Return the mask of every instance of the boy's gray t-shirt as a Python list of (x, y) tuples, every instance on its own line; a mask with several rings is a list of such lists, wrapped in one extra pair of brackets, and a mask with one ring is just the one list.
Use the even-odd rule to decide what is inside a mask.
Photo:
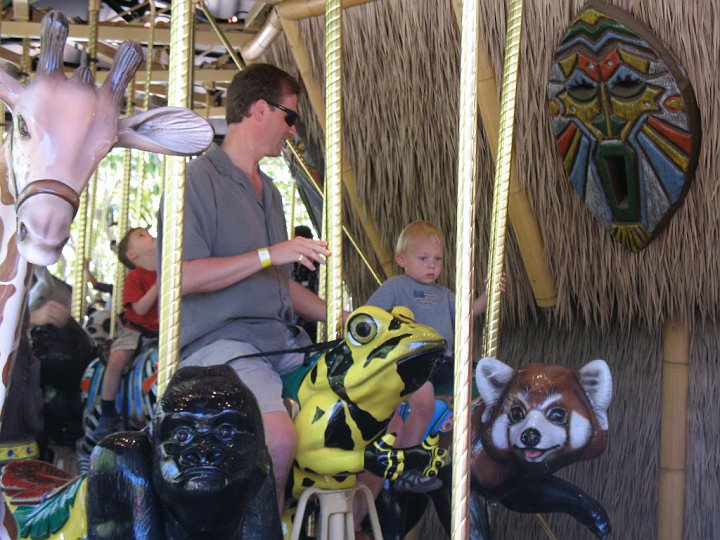
[[(213, 144), (203, 156), (189, 163), (187, 170), (183, 251), (183, 260), (210, 257), (224, 257), (252, 251), (287, 240), (287, 230), (280, 193), (269, 178), (263, 174), (263, 198), (259, 197), (249, 180), (232, 162), (222, 149)], [(184, 295), (182, 299), (180, 338), (181, 355), (184, 359), (193, 352), (219, 339), (231, 339), (250, 343), (261, 351), (286, 350), (294, 337), (302, 346), (311, 342), (300, 328), (296, 337), (292, 322), (294, 318), (288, 285), (292, 265), (276, 266), (272, 265), (233, 285), (219, 291)]]
[(434, 328), (448, 343), (446, 355), (453, 355), (454, 335), (455, 295), (449, 289), (437, 284), (428, 285), (420, 283), (405, 275), (397, 275), (386, 280), (368, 300), (366, 305), (373, 305), (389, 311), (396, 306), (403, 306), (412, 310), (416, 321)]

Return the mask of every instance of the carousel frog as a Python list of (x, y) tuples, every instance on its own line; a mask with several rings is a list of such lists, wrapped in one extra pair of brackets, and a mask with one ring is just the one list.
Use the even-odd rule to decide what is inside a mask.
[(304, 370), (294, 392), (286, 378), (286, 395), (300, 407), (293, 420), (299, 437), (292, 480), (292, 494), (295, 499), (310, 486), (333, 489), (345, 489), (355, 485), (357, 472), (368, 470), (386, 478), (394, 479), (402, 471), (409, 468), (422, 469), (425, 475), (435, 475), (444, 464), (446, 452), (437, 446), (438, 438), (431, 436), (420, 446), (408, 449), (393, 449), (394, 435), (388, 434), (382, 436), (397, 406), (427, 380), (446, 347), (446, 341), (433, 329), (415, 322), (412, 313), (407, 308), (396, 308), (390, 313), (372, 306), (363, 306), (348, 317), (344, 340), (330, 350), (314, 359)]

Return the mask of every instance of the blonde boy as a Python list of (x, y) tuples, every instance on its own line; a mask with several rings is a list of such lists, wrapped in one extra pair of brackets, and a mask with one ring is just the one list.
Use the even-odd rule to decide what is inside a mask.
[[(445, 245), (443, 235), (434, 224), (424, 221), (415, 221), (404, 228), (397, 241), (395, 259), (405, 273), (390, 278), (371, 296), (367, 303), (388, 310), (396, 306), (404, 306), (412, 310), (416, 321), (435, 328), (449, 343), (445, 354), (452, 357), (454, 338), (455, 294), (447, 288), (438, 284), (443, 264)], [(435, 402), (433, 384), (427, 381), (409, 400), (410, 414), (398, 436), (395, 446), (403, 448), (420, 444), (434, 411)], [(400, 491), (427, 492), (436, 489), (443, 484), (437, 477), (426, 477), (417, 471), (406, 471), (395, 482), (395, 490)], [(473, 313), (476, 317), (486, 310), (486, 295), (484, 291), (473, 303)]]

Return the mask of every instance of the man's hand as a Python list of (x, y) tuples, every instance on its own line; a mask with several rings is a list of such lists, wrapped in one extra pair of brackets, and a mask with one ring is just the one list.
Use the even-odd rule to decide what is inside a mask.
[(313, 271), (316, 263), (325, 264), (325, 258), (331, 254), (327, 248), (328, 242), (313, 240), (298, 236), (290, 240), (269, 246), (269, 251), (272, 264), (279, 265), (298, 262)]
[(62, 327), (67, 324), (71, 316), (70, 309), (54, 300), (48, 300), (42, 307), (30, 312), (30, 316), (29, 318), (31, 326), (41, 326), (49, 324), (58, 327)]

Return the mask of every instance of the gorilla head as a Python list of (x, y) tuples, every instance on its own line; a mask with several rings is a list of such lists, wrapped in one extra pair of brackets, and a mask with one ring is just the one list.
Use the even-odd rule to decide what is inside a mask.
[(152, 425), (153, 455), (153, 482), (158, 496), (173, 520), (186, 532), (201, 533), (235, 529), (248, 503), (255, 495), (271, 469), (265, 444), (261, 415), (255, 398), (230, 367), (221, 365), (209, 367), (185, 367), (178, 370), (171, 380), (159, 403)]

